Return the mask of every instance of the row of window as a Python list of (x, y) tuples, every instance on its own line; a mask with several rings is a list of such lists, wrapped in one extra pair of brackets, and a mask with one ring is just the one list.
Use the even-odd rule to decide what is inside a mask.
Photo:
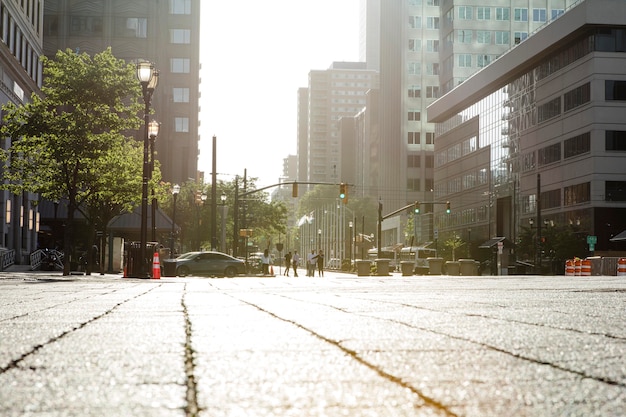
[(407, 155), (407, 168), (421, 168), (422, 164), (421, 165), (422, 157), (424, 158), (424, 168), (434, 168), (434, 160), (433, 155), (424, 155), (418, 154), (416, 155)]
[[(482, 21), (488, 20), (505, 21), (511, 20), (511, 9), (507, 7), (468, 6), (456, 6), (456, 17), (460, 20), (472, 20), (474, 19)], [(513, 8), (513, 21), (518, 22), (529, 22), (529, 18), (532, 14), (532, 21), (541, 23), (547, 21), (548, 14), (548, 10), (544, 8), (535, 8), (531, 9), (525, 8), (516, 8)], [(551, 19), (555, 19), (564, 13), (564, 9), (550, 9), (550, 15)], [(445, 17), (451, 21), (455, 9), (451, 9)]]
[[(407, 143), (409, 144), (416, 145), (420, 145), (421, 143), (421, 132), (408, 132), (407, 137)], [(425, 143), (426, 145), (430, 145), (434, 144), (434, 139), (435, 135), (434, 132), (425, 132)]]
[(458, 159), (478, 150), (478, 141), (476, 135), (466, 139), (459, 143), (456, 143), (449, 147), (445, 149), (438, 151), (436, 155), (436, 167), (440, 167), (448, 163), (454, 162)]
[[(413, 85), (408, 88), (408, 97), (413, 98), (421, 98), (422, 94), (422, 90), (421, 86)], [(426, 98), (438, 98), (440, 90), (438, 86), (426, 86)], [(410, 117), (410, 112), (409, 115)]]
[(509, 46), (511, 33), (513, 33), (513, 37), (516, 45), (528, 37), (528, 32), (524, 31), (518, 31), (482, 30), (477, 30), (457, 29), (456, 34), (452, 32), (446, 36), (445, 41), (448, 45), (452, 45), (455, 39), (457, 43), (468, 44), (475, 43), (483, 45), (492, 45), (490, 44)]
[[(541, 192), (540, 206), (542, 210), (573, 206), (579, 204), (588, 203), (591, 199), (591, 182), (586, 182), (557, 189)], [(530, 214), (536, 212), (536, 194), (522, 196), (521, 211), (524, 214)], [(610, 201), (624, 201), (622, 200), (609, 200), (609, 193), (612, 198), (619, 198), (619, 194), (614, 192), (610, 193), (606, 192), (614, 187), (616, 182), (608, 181), (605, 184), (605, 200)]]
[[(407, 191), (420, 192), (422, 191), (421, 182), (421, 178), (407, 178)], [(432, 190), (434, 182), (432, 178), (424, 178), (424, 191)]]
[(476, 187), (486, 186), (489, 180), (488, 168), (483, 168), (472, 171), (468, 171), (457, 177), (448, 179), (446, 182), (438, 182), (435, 186), (435, 198), (437, 198), (451, 194), (470, 190)]
[[(7, 8), (3, 5), (0, 9), (0, 36), (2, 41), (9, 49), (16, 59), (38, 86), (42, 86), (42, 70), (39, 57), (40, 55), (20, 28)], [(32, 0), (26, 5), (22, 3), (22, 9), (27, 5), (30, 9), (30, 13), (36, 15), (37, 19), (34, 27), (39, 33), (39, 16), (41, 4), (37, 2), (37, 8), (33, 10), (34, 6)], [(13, 91), (21, 101), (24, 97), (23, 89), (14, 82), (11, 87)], [(32, 15), (31, 20), (36, 17)]]
[[(563, 106), (565, 113), (589, 102), (591, 98), (590, 89), (590, 84), (589, 82), (564, 93), (563, 98)], [(561, 97), (557, 97), (541, 105), (537, 106), (537, 118), (539, 124), (561, 114)]]

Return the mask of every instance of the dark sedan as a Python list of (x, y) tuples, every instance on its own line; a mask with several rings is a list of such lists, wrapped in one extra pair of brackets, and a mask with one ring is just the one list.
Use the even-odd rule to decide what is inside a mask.
[(164, 270), (166, 275), (173, 274), (177, 276), (198, 275), (203, 276), (220, 276), (233, 277), (237, 275), (245, 273), (245, 262), (241, 260), (220, 252), (209, 251), (203, 252), (189, 252), (181, 255), (173, 260), (164, 260)]

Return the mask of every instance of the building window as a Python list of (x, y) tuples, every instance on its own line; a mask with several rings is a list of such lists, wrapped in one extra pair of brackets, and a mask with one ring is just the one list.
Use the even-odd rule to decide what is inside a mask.
[(584, 203), (590, 201), (590, 182), (575, 185), (564, 188), (564, 206), (569, 206), (577, 204)]
[[(419, 86), (410, 86), (408, 92), (408, 96), (412, 98), (420, 98), (421, 96), (421, 87)], [(409, 116), (411, 116), (411, 113), (413, 112), (409, 112)], [(417, 112), (418, 114), (419, 117), (419, 112)]]
[(573, 109), (578, 107), (590, 101), (590, 83), (586, 83), (574, 89), (569, 91), (564, 94), (564, 111), (566, 112)]
[(176, 117), (175, 120), (175, 132), (181, 132), (185, 133), (189, 132), (189, 118), (185, 117)]
[(501, 21), (509, 21), (510, 19), (510, 8), (506, 7), (496, 7), (496, 20)]
[(439, 98), (439, 87), (437, 86), (427, 86), (427, 90), (426, 97), (429, 98)]
[(591, 133), (587, 132), (565, 140), (564, 143), (564, 159), (590, 152), (590, 134)]
[(463, 20), (471, 20), (472, 18), (472, 7), (470, 6), (458, 6), (458, 19)]
[(173, 101), (176, 103), (188, 103), (189, 101), (189, 92), (190, 92), (189, 88), (173, 88), (172, 92), (173, 96)]
[(426, 132), (426, 143), (427, 145), (431, 145), (434, 144), (434, 140), (435, 134), (434, 132)]
[(70, 35), (75, 36), (101, 36), (103, 32), (103, 24), (102, 17), (88, 16), (70, 16)]
[(418, 178), (408, 178), (407, 181), (407, 189), (410, 191), (420, 191), (420, 179)]
[(439, 40), (427, 40), (427, 51), (430, 52), (438, 52), (439, 50)]
[(515, 8), (514, 11), (514, 21), (521, 22), (527, 22), (528, 20), (528, 9), (526, 8)]
[(421, 50), (421, 40), (417, 39), (409, 39), (409, 51), (418, 52)]
[(472, 30), (457, 30), (457, 41), (460, 43), (471, 43), (472, 41)]
[(439, 64), (437, 63), (427, 63), (426, 66), (427, 71), (427, 75), (438, 75), (439, 73)]
[(408, 132), (408, 144), (420, 145), (420, 132)]
[(476, 31), (476, 39), (477, 43), (482, 44), (491, 44), (491, 31)]
[(410, 168), (417, 168), (421, 167), (421, 156), (419, 155), (408, 155), (407, 158), (407, 167)]
[(626, 151), (626, 131), (605, 131), (605, 147), (606, 151)]
[(486, 66), (490, 64), (492, 60), (492, 56), (490, 55), (478, 55), (477, 58), (477, 67), (481, 68)]
[(190, 15), (191, 13), (191, 0), (170, 0), (170, 14), (179, 14)]
[(172, 73), (189, 73), (190, 71), (190, 59), (186, 58), (173, 58), (169, 61), (171, 62), (170, 69)]
[(515, 44), (518, 44), (527, 39), (528, 35), (528, 33), (526, 32), (515, 32), (514, 35)]
[(417, 29), (421, 28), (421, 16), (409, 16), (409, 27), (415, 29)]
[(147, 38), (147, 18), (117, 18), (115, 21), (115, 32), (116, 36), (122, 37), (137, 38)]
[(509, 45), (510, 43), (510, 33), (507, 31), (495, 31), (495, 44), (500, 45)]
[(170, 29), (170, 44), (190, 44), (190, 39), (191, 31), (188, 29)]
[(427, 17), (427, 29), (439, 29), (439, 17)]
[(408, 74), (413, 75), (421, 75), (421, 66), (419, 62), (410, 62), (408, 65)]
[(408, 120), (411, 121), (420, 121), (421, 119), (421, 113), (418, 111), (409, 111), (408, 114)]
[(606, 80), (605, 83), (605, 100), (626, 100), (626, 81), (622, 81)]
[(541, 200), (540, 198), (541, 209), (557, 208), (561, 206), (561, 191), (559, 188), (554, 190), (547, 191), (541, 193)]
[(425, 168), (434, 168), (434, 155), (425, 155)]
[(564, 9), (552, 9), (551, 12), (551, 19), (553, 20), (564, 14)]
[(537, 107), (538, 121), (539, 123), (543, 122), (552, 118), (560, 115), (561, 111), (561, 99), (562, 98), (558, 97), (550, 101), (541, 105)]
[(537, 156), (538, 160), (538, 165), (540, 166), (560, 161), (561, 157), (561, 147), (560, 142), (543, 148), (538, 150)]
[(533, 21), (536, 22), (546, 22), (547, 20), (547, 13), (546, 9), (542, 8), (538, 8), (540, 9), (533, 9)]
[(471, 54), (459, 54), (458, 57), (458, 66), (462, 68), (468, 68), (472, 66), (472, 58)]
[(605, 181), (605, 201), (626, 201), (626, 181)]
[(476, 10), (476, 14), (477, 20), (490, 20), (491, 18), (491, 8), (489, 7), (477, 7)]

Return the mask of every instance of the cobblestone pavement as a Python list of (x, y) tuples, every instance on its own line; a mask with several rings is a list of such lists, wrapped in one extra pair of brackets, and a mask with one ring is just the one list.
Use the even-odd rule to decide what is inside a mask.
[(415, 276), (365, 277), (327, 272), (325, 278), (164, 278), (160, 280), (125, 279), (115, 275), (62, 277), (59, 273), (0, 273), (0, 416), (412, 416), (625, 416), (626, 408), (626, 277), (539, 277), (533, 276), (479, 277)]

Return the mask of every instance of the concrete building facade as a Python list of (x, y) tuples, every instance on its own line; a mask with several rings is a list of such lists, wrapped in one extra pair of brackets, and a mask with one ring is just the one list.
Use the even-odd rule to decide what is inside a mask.
[(198, 176), (198, 123), (200, 70), (199, 55), (200, 0), (116, 0), (106, 1), (68, 0), (45, 0), (44, 38), (44, 54), (51, 57), (59, 50), (69, 49), (94, 55), (110, 46), (114, 55), (129, 62), (144, 60), (154, 62), (159, 73), (159, 83), (152, 98), (153, 117), (162, 124), (156, 143), (156, 157), (160, 162), (164, 181), (182, 183)]
[[(39, 93), (42, 82), (42, 66), (40, 60), (43, 50), (43, 0), (8, 1), (2, 0), (0, 6), (0, 106), (10, 102), (20, 106), (29, 101), (32, 93)], [(30, 193), (13, 194), (6, 190), (0, 192), (0, 203), (2, 207), (2, 222), (0, 222), (0, 270), (13, 263), (29, 264), (29, 254), (37, 249), (37, 235), (39, 224), (38, 195)], [(2, 142), (2, 148), (6, 150), (11, 146), (11, 139), (5, 138)]]

